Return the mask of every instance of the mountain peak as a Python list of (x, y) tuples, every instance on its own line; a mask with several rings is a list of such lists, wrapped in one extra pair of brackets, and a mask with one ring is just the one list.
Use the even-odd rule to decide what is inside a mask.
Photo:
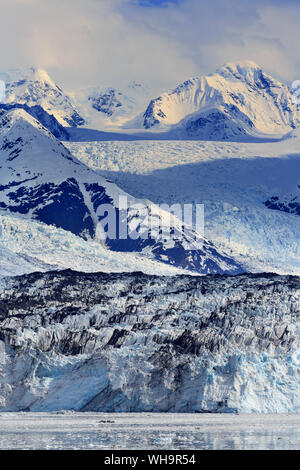
[(32, 79), (36, 81), (41, 81), (45, 83), (49, 83), (51, 86), (55, 87), (56, 85), (52, 79), (50, 77), (48, 73), (45, 69), (41, 68), (31, 67), (29, 70), (32, 76)]
[(6, 83), (10, 83), (22, 81), (40, 81), (48, 84), (52, 86), (56, 86), (54, 82), (50, 77), (48, 73), (45, 69), (38, 67), (33, 66), (23, 69), (11, 69), (5, 72), (1, 71), (0, 76)]
[[(15, 108), (17, 109), (12, 109), (7, 111), (3, 111), (4, 118), (3, 121), (0, 120), (1, 133), (0, 134), (6, 131), (13, 131), (14, 127), (20, 124), (23, 126), (25, 125), (29, 125), (33, 127), (45, 130), (46, 134), (48, 132), (35, 118), (27, 113), (24, 109), (20, 108)], [(1, 118), (1, 113), (0, 116)]]
[(236, 76), (238, 75), (243, 76), (246, 78), (262, 70), (261, 67), (254, 62), (249, 60), (244, 60), (246, 61), (229, 62), (223, 65), (221, 68), (217, 69), (217, 73), (227, 77), (230, 75), (232, 76)]
[(81, 125), (85, 122), (78, 112), (70, 97), (63, 92), (50, 77), (47, 71), (42, 68), (36, 67), (31, 67), (24, 70), (11, 70), (5, 73), (0, 73), (0, 78), (4, 79), (7, 84), (6, 91), (6, 104), (24, 104), (30, 107), (37, 105), (41, 106), (48, 114), (53, 115), (60, 125), (65, 126), (74, 126)]
[(292, 101), (290, 92), (287, 86), (263, 71), (261, 67), (254, 62), (248, 61), (230, 62), (224, 65), (214, 73), (200, 78), (187, 81), (177, 87), (174, 91), (163, 94), (150, 102), (143, 116), (143, 126), (147, 129), (155, 126), (165, 130), (174, 132), (179, 136), (197, 137), (207, 140), (220, 140), (254, 138), (264, 138), (284, 135), (299, 125), (300, 119), (299, 111)]

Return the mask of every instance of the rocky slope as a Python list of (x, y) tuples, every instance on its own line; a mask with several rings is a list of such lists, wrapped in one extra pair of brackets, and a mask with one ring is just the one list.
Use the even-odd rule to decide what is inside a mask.
[(121, 274), (86, 274), (70, 271), (43, 273), (35, 273), (19, 277), (2, 279), (0, 283), (0, 404), (2, 410), (19, 410), (46, 411), (65, 409), (104, 411), (250, 412), (300, 412), (299, 365), (299, 331), (300, 277), (270, 275), (211, 276), (203, 277), (179, 276), (174, 277), (148, 276), (141, 273)]
[(300, 200), (299, 195), (300, 185), (296, 188), (298, 189), (297, 193), (293, 194), (288, 194), (281, 197), (277, 196), (273, 196), (265, 202), (266, 207), (273, 210), (278, 210), (284, 212), (290, 213), (291, 214), (300, 215)]

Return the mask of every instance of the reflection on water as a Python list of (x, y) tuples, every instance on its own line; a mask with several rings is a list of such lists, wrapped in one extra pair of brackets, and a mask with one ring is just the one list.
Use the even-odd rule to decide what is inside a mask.
[(191, 415), (177, 415), (175, 421), (173, 414), (172, 419), (166, 420), (166, 415), (154, 414), (135, 414), (131, 416), (127, 414), (105, 414), (105, 420), (102, 413), (90, 415), (76, 413), (67, 416), (54, 414), (29, 414), (6, 413), (0, 415), (0, 449), (172, 449), (176, 450), (205, 449), (300, 449), (300, 430), (299, 419), (297, 415), (288, 416), (262, 415), (257, 416), (257, 421), (252, 414), (247, 426), (247, 417), (243, 416), (228, 417), (228, 415), (218, 416), (213, 415), (207, 416), (199, 415), (190, 419)]

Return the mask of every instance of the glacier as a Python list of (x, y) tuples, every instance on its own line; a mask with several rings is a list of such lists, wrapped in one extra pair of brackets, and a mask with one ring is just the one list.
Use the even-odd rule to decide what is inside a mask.
[[(231, 255), (250, 271), (268, 271), (286, 274), (300, 274), (300, 219), (295, 210), (287, 210), (291, 201), (296, 209), (299, 200), (300, 148), (299, 132), (295, 131), (290, 135), (279, 142), (251, 143), (184, 141), (93, 142), (65, 142), (66, 147), (81, 161), (134, 196), (140, 198), (147, 198), (157, 204), (192, 203), (204, 204), (205, 236), (213, 241), (218, 250), (222, 250)], [(271, 210), (268, 203), (275, 195), (277, 199), (277, 210)]]
[[(108, 204), (113, 208), (116, 214), (127, 218), (129, 234), (125, 240), (120, 237), (107, 237), (105, 244), (107, 249), (122, 252), (139, 252), (143, 255), (178, 267), (201, 273), (223, 272), (235, 274), (244, 270), (242, 264), (236, 261), (223, 250), (218, 251), (212, 242), (196, 232), (194, 228), (174, 217), (173, 231), (178, 230), (179, 236), (172, 239), (173, 245), (164, 235), (165, 220), (167, 213), (148, 199), (138, 200), (122, 190), (115, 184), (100, 175), (74, 157), (54, 135), (24, 109), (0, 110), (0, 161), (1, 165), (0, 182), (0, 209), (61, 228), (87, 240), (96, 238), (99, 223), (98, 210), (100, 206)], [(141, 203), (160, 221), (161, 231), (158, 237), (131, 237), (131, 224), (138, 220), (142, 210), (133, 208)], [(120, 196), (126, 198), (129, 211), (125, 213), (119, 207)], [(190, 250), (184, 248), (193, 239), (193, 246)], [(142, 230), (149, 228), (151, 221)]]
[(235, 276), (151, 276), (140, 273), (83, 273), (67, 270), (0, 278), (0, 411), (51, 411), (60, 410), (120, 412), (126, 411), (248, 413), (295, 413), (300, 411), (299, 360), (299, 313), (300, 302), (299, 277), (264, 274), (247, 274)]
[(113, 252), (107, 249), (96, 240), (85, 240), (65, 230), (23, 217), (17, 214), (11, 214), (0, 210), (0, 277), (25, 274), (37, 271), (43, 272), (55, 269), (73, 269), (85, 272), (123, 272), (142, 271), (149, 274), (171, 275), (189, 273), (185, 270), (142, 256), (136, 252), (124, 253)]
[[(87, 90), (77, 97), (66, 95), (42, 69), (17, 73), (8, 80), (7, 104), (0, 108), (0, 412), (56, 412), (60, 410), (95, 412), (294, 413), (300, 412), (299, 361), (299, 276), (300, 272), (299, 165), (299, 108), (292, 103), (288, 87), (269, 76), (255, 63), (226, 64), (211, 76), (193, 79), (151, 101), (146, 112), (126, 122), (145, 101), (145, 90), (137, 84), (125, 93), (115, 88)], [(99, 203), (110, 202), (117, 210), (119, 195), (126, 195), (131, 204), (142, 202), (162, 220), (167, 215), (158, 204), (205, 204), (205, 234), (196, 234), (176, 218), (176, 223), (186, 237), (181, 243), (170, 246), (165, 240), (121, 243), (108, 240), (100, 245), (95, 236)], [(108, 122), (123, 126), (119, 134), (74, 128), (78, 126), (106, 126)], [(189, 235), (196, 235), (196, 250), (184, 250)]]

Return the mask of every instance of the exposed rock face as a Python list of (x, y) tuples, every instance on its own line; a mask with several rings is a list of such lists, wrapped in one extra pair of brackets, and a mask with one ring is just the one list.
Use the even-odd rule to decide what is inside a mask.
[(250, 412), (300, 412), (299, 367), (299, 341), (300, 281), (298, 277), (272, 275), (207, 276), (203, 277), (183, 276), (169, 277), (145, 275), (141, 273), (123, 274), (87, 274), (70, 271), (63, 271), (43, 274), (37, 273), (2, 280), (0, 284), (0, 402), (2, 410), (27, 410), (38, 411), (65, 409), (104, 411)]
[(92, 107), (98, 111), (108, 115), (108, 116), (112, 116), (116, 108), (122, 107), (122, 104), (119, 98), (123, 94), (113, 89), (110, 89), (105, 92), (101, 93), (94, 96), (91, 96), (87, 99), (92, 102)]

